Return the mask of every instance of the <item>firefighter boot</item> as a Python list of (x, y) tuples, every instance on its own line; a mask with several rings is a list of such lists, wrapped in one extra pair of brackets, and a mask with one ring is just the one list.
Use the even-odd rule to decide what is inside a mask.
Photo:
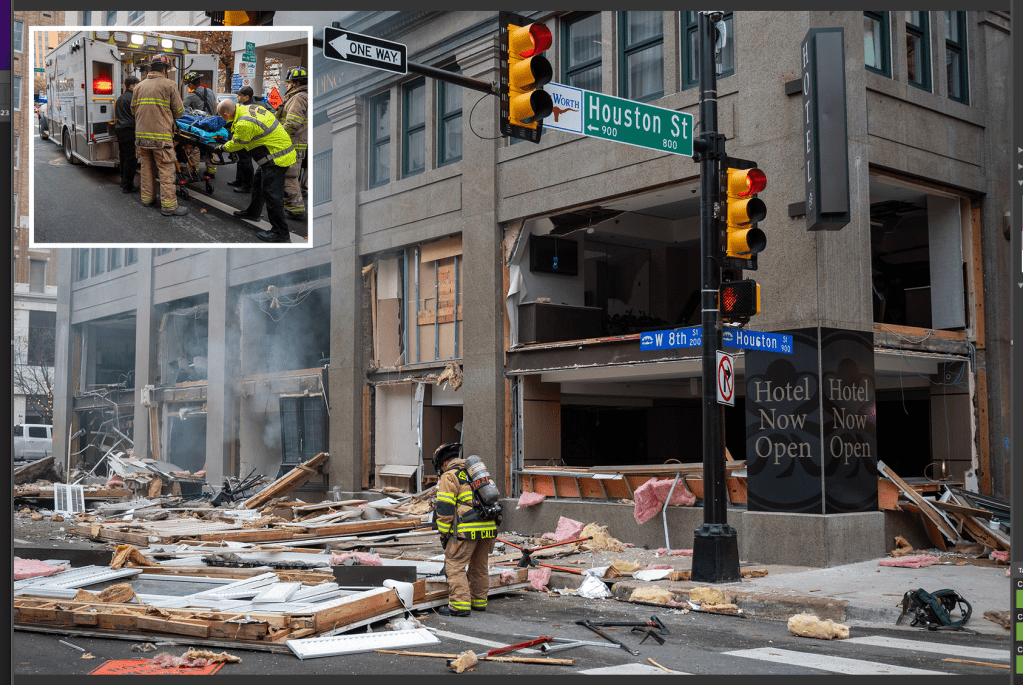
[(173, 209), (161, 209), (161, 213), (165, 216), (183, 216), (188, 214), (188, 208), (179, 205)]

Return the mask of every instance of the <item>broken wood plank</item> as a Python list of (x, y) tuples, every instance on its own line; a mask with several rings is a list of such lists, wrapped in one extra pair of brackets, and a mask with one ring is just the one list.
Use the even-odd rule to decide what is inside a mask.
[[(503, 662), (509, 662), (542, 664), (571, 665), (576, 662), (572, 659), (547, 658), (535, 657), (495, 656), (484, 657), (483, 660)], [(460, 654), (439, 653), (419, 652), (396, 650), (379, 650), (373, 650), (377, 653), (409, 656), (416, 656), (453, 659), (457, 658)]]
[(966, 531), (978, 542), (997, 550), (1008, 550), (1010, 545), (1007, 545), (998, 537), (987, 526), (970, 516), (963, 516), (959, 518), (963, 523)]
[(190, 619), (179, 619), (173, 620), (147, 616), (138, 616), (136, 620), (136, 627), (141, 630), (146, 630), (155, 632), (177, 634), (205, 638), (210, 636), (209, 623), (200, 620)]
[(961, 659), (951, 658), (943, 658), (942, 661), (974, 665), (1008, 669), (1010, 668), (1010, 664), (1002, 664)]
[(316, 473), (317, 468), (328, 460), (330, 454), (323, 452), (296, 467), (244, 502), (243, 507), (247, 509), (253, 509), (261, 506), (272, 499), (285, 495), (304, 483)]
[(965, 515), (987, 520), (992, 519), (992, 512), (981, 509), (977, 509), (963, 505), (950, 502), (932, 501), (929, 500), (932, 505), (939, 509), (953, 513)]
[(313, 614), (315, 627), (318, 632), (334, 630), (338, 627), (357, 622), (384, 614), (390, 611), (403, 609), (401, 602), (396, 591), (390, 588), (380, 588), (380, 591), (370, 591), (356, 595), (352, 595), (343, 599), (333, 606), (318, 611)]
[(931, 520), (937, 528), (949, 541), (956, 543), (960, 541), (960, 537), (938, 509), (933, 507), (933, 503), (921, 496), (910, 486), (898, 476), (891, 471), (880, 459), (877, 463), (878, 471), (897, 485), (902, 493), (918, 505), (927, 519)]
[(353, 534), (380, 531), (409, 530), (417, 527), (422, 522), (417, 516), (416, 518), (396, 519), (362, 520), (354, 522), (320, 526), (310, 526), (310, 532), (318, 536)]
[[(20, 631), (62, 635), (66, 636), (70, 634), (79, 637), (94, 637), (119, 639), (135, 642), (152, 641), (153, 633), (123, 632), (94, 629), (71, 628), (64, 626), (53, 626), (14, 624), (13, 629)], [(283, 643), (276, 643), (269, 641), (257, 641), (241, 643), (222, 639), (218, 640), (193, 637), (188, 637), (187, 641), (183, 640), (179, 644), (195, 647), (200, 646), (222, 649), (237, 649), (243, 646), (244, 649), (272, 652), (286, 654), (291, 654), (291, 650)]]
[(53, 469), (54, 463), (54, 455), (36, 461), (30, 462), (13, 470), (13, 474), (12, 483), (16, 485), (32, 482), (41, 478), (49, 471)]

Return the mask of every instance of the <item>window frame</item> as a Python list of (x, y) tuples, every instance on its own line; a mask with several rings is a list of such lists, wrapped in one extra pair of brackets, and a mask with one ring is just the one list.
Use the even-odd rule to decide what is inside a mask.
[[(681, 90), (685, 90), (699, 86), (699, 73), (694, 80), (688, 79), (691, 70), (690, 57), (693, 39), (698, 41), (698, 16), (696, 22), (689, 22), (689, 11), (680, 11), (680, 80)], [(722, 21), (731, 20), (732, 34), (727, 37), (726, 50), (732, 50), (732, 67), (724, 70), (717, 76), (718, 80), (731, 76), (735, 74), (734, 11), (722, 12)]]
[[(402, 178), (413, 176), (425, 172), (427, 167), (426, 162), (426, 125), (427, 121), (425, 104), (426, 94), (426, 81), (424, 76), (402, 84), (402, 128), (401, 141), (402, 163)], [(410, 171), (409, 164), (409, 152), (411, 148), (409, 141), (411, 135), (423, 132), (422, 142), (423, 148), (423, 168)], [(423, 123), (409, 126), (410, 92), (421, 88), (424, 101)]]
[(138, 263), (138, 248), (125, 248), (126, 252), (124, 261), (126, 267)]
[(19, 170), (20, 162), (20, 133), (14, 133), (14, 161), (13, 170)]
[(628, 11), (618, 11), (618, 30), (619, 84), (619, 97), (634, 100), (638, 102), (650, 102), (662, 98), (665, 94), (663, 80), (664, 74), (662, 65), (662, 77), (660, 90), (641, 97), (632, 98), (629, 94), (629, 81), (628, 58), (633, 55), (651, 49), (657, 45), (661, 45), (663, 62), (664, 31), (663, 12), (662, 17), (661, 34), (657, 37), (649, 38), (634, 45), (628, 45)]
[(572, 26), (595, 15), (599, 17), (601, 13), (597, 11), (581, 11), (569, 14), (564, 17), (561, 24), (561, 71), (563, 84), (569, 85), (573, 76), (596, 69), (599, 77), (599, 86), (595, 92), (602, 92), (603, 88), (602, 70), (603, 62), (603, 48), (596, 58), (572, 67), (569, 66), (571, 45), (570, 32)]
[(922, 24), (918, 25), (910, 23), (909, 18), (906, 18), (907, 43), (910, 36), (921, 39), (921, 57), (918, 62), (918, 69), (922, 74), (922, 80), (918, 82), (911, 79), (908, 72), (908, 51), (907, 55), (907, 81), (909, 85), (927, 92), (932, 92), (930, 30), (929, 11), (920, 11)]
[(105, 248), (92, 248), (92, 254), (90, 274), (91, 277), (96, 277), (105, 273), (105, 254), (103, 254)]
[(121, 248), (109, 248), (107, 251), (107, 271), (108, 273), (121, 268), (123, 265), (122, 252)]
[[(970, 104), (969, 91), (969, 76), (967, 30), (967, 11), (954, 11), (958, 19), (958, 35), (956, 41), (949, 37), (949, 21), (952, 11), (945, 11), (945, 54), (948, 55), (950, 49), (956, 52), (959, 56), (959, 74), (962, 94), (954, 97), (951, 92), (946, 93), (949, 99), (966, 105)], [(948, 79), (947, 56), (945, 73), (946, 83)]]
[(87, 248), (78, 248), (76, 276), (75, 281), (77, 282), (81, 282), (89, 278), (89, 272), (90, 250)]
[(12, 26), (12, 51), (19, 54), (23, 54), (24, 48), (25, 22), (18, 20), (14, 20)]
[[(28, 281), (30, 293), (45, 293), (46, 285), (46, 275), (48, 265), (46, 259), (37, 259), (29, 258), (29, 274)], [(43, 272), (42, 279), (42, 290), (32, 290), (32, 266), (39, 263), (42, 267)]]
[(16, 112), (21, 110), (22, 88), (22, 76), (12, 76), (12, 90), (13, 108)]
[(878, 29), (881, 35), (881, 67), (875, 67), (864, 63), (865, 68), (869, 71), (888, 78), (892, 78), (891, 55), (891, 11), (863, 11), (864, 17), (878, 21)]
[[(56, 313), (43, 310), (29, 310), (29, 331), (26, 340), (27, 349), (25, 358), (28, 366), (52, 366), (55, 362), (55, 351)], [(37, 337), (33, 338), (33, 331), (37, 331), (36, 336), (41, 335), (45, 336), (42, 341)], [(54, 325), (38, 325), (40, 323), (48, 324), (52, 321)], [(38, 331), (52, 331), (52, 333), (38, 333)], [(33, 324), (34, 318), (37, 325)], [(40, 320), (45, 318), (45, 322)]]
[[(369, 99), (370, 112), (369, 141), (370, 149), (369, 172), (367, 176), (369, 188), (378, 187), (390, 183), (391, 177), (390, 158), (390, 145), (391, 141), (390, 126), (390, 91), (385, 91)], [(377, 138), (377, 105), (384, 101), (388, 101), (388, 131), (386, 137)], [(377, 180), (374, 175), (377, 164), (379, 149), (387, 145), (387, 178)]]
[(91, 25), (92, 17), (92, 11), (82, 11), (82, 25), (87, 26)]
[[(145, 11), (129, 11), (127, 17), (129, 25), (135, 25), (143, 23), (145, 16)], [(133, 14), (138, 14), (134, 19), (132, 16)]]
[[(314, 181), (313, 198), (313, 206), (316, 206), (332, 202), (332, 148), (313, 154)], [(327, 159), (327, 165), (320, 164)]]
[(105, 26), (117, 26), (117, 11), (105, 11)]
[[(438, 81), (437, 86), (437, 149), (436, 153), (437, 159), (437, 168), (457, 162), (462, 159), (464, 147), (464, 141), (460, 144), (457, 156), (445, 157), (447, 139), (446, 132), (446, 124), (457, 119), (462, 122), (463, 116), (464, 98), (458, 110), (445, 114), (445, 108), (449, 88), (461, 88), (461, 86)], [(461, 75), (461, 71), (455, 63), (442, 69)], [(459, 93), (464, 97), (464, 90)]]

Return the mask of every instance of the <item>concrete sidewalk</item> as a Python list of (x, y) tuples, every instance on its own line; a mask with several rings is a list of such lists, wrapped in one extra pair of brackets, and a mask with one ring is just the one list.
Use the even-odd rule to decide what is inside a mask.
[[(792, 615), (804, 612), (854, 626), (896, 628), (895, 623), (902, 612), (901, 602), (905, 592), (922, 588), (930, 592), (945, 588), (955, 590), (972, 605), (973, 613), (965, 628), (978, 633), (1009, 636), (1009, 630), (983, 617), (984, 611), (1009, 611), (1011, 604), (1010, 578), (1005, 576), (1005, 566), (956, 565), (953, 561), (916, 569), (879, 566), (879, 559), (829, 568), (813, 568), (773, 565), (743, 564), (743, 568), (767, 568), (768, 575), (735, 583), (714, 584), (750, 617), (786, 620)], [(611, 588), (616, 599), (628, 600), (635, 588), (655, 586), (673, 591), (677, 602), (687, 600), (691, 589), (710, 585), (691, 581), (643, 581), (626, 578), (615, 583)], [(548, 588), (578, 588), (582, 576), (554, 571)], [(920, 627), (910, 627), (911, 617), (907, 617), (899, 628), (920, 632)], [(689, 565), (677, 562), (680, 556), (664, 560), (680, 569)], [(957, 610), (952, 617), (959, 619)]]

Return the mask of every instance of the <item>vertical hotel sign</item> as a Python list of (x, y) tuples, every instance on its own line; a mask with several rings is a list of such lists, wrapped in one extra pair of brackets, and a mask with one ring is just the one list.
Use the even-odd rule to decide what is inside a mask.
[(848, 166), (848, 143), (846, 115), (844, 36), (842, 28), (809, 29), (801, 46), (802, 82), (805, 172), (807, 230), (840, 229), (850, 222), (850, 208)]

